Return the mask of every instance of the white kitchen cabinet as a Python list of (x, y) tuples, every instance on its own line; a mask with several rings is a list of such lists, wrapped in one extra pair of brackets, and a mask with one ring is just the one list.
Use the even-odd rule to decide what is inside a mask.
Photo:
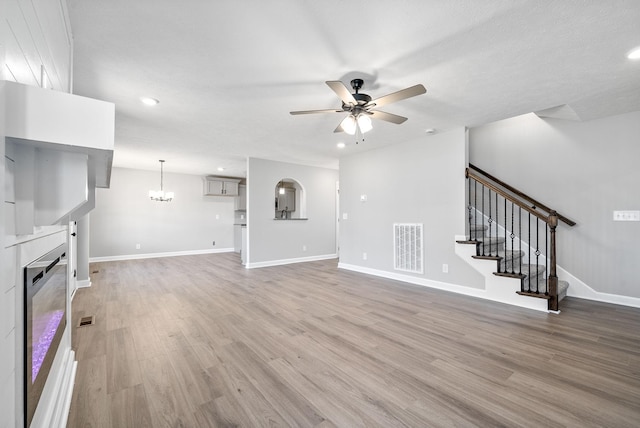
[(217, 177), (206, 177), (205, 180), (204, 194), (208, 196), (237, 196), (240, 179), (227, 178)]

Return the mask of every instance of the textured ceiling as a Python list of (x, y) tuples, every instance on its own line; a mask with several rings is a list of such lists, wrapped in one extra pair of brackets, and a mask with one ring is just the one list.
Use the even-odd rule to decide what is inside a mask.
[[(339, 156), (418, 138), (428, 143), (427, 127), (443, 131), (453, 127), (477, 125), (530, 112), (543, 111), (548, 116), (587, 120), (640, 109), (640, 61), (628, 61), (626, 53), (640, 44), (640, 3), (636, 0), (501, 0), (348, 0), (215, 0), (67, 0), (74, 39), (74, 93), (116, 103), (116, 148), (113, 166), (157, 170), (159, 159), (166, 159), (165, 171), (245, 176), (247, 156), (333, 168), (337, 168)], [(377, 121), (362, 143), (356, 145), (354, 136), (332, 133), (344, 114), (290, 116), (291, 110), (340, 108), (340, 100), (323, 82), (340, 79), (347, 84), (354, 76), (365, 79), (364, 91), (374, 98), (420, 83), (427, 87), (427, 94), (386, 106), (382, 110), (410, 118), (401, 126)], [(151, 108), (140, 104), (139, 96), (159, 98), (160, 104)], [(347, 143), (343, 151), (336, 148), (337, 142)]]

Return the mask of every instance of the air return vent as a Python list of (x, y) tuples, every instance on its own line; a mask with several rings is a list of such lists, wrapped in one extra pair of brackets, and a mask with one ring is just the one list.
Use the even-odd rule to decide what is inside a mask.
[(423, 273), (423, 224), (399, 223), (394, 225), (394, 269), (414, 273)]
[(95, 320), (94, 316), (87, 316), (81, 318), (78, 324), (78, 327), (81, 327), (94, 325), (95, 321)]

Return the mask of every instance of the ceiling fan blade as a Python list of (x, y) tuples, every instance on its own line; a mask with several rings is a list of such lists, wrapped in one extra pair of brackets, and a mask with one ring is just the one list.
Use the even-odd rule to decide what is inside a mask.
[(345, 104), (351, 104), (355, 105), (357, 102), (351, 93), (349, 89), (345, 86), (343, 82), (339, 81), (326, 81), (326, 83), (338, 96)]
[(321, 110), (316, 110), (296, 111), (291, 111), (290, 114), (293, 115), (311, 114), (322, 113), (332, 113), (336, 112), (339, 113), (343, 113), (344, 111), (343, 110), (329, 109), (323, 109)]
[(373, 100), (369, 102), (366, 106), (373, 106), (378, 107), (412, 97), (426, 93), (426, 88), (422, 84), (418, 84), (408, 88), (389, 94)]
[(340, 123), (333, 132), (335, 133), (344, 132), (344, 129), (342, 127), (342, 120)]
[(378, 119), (396, 124), (400, 124), (406, 121), (408, 119), (405, 117), (401, 116), (380, 111), (375, 110), (373, 111), (369, 111), (373, 118)]

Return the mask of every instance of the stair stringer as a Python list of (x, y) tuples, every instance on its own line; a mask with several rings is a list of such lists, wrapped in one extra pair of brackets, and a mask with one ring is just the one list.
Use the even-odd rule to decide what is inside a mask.
[[(516, 278), (503, 277), (494, 275), (497, 266), (497, 262), (493, 260), (474, 259), (472, 256), (476, 255), (476, 246), (472, 244), (465, 244), (455, 243), (455, 253), (477, 271), (484, 277), (485, 286), (483, 290), (475, 290), (479, 293), (473, 293), (480, 297), (494, 301), (521, 307), (545, 312), (549, 312), (547, 299), (538, 298), (520, 295), (516, 293), (521, 287), (521, 280)], [(468, 239), (465, 235), (455, 237), (456, 241), (464, 241)]]

